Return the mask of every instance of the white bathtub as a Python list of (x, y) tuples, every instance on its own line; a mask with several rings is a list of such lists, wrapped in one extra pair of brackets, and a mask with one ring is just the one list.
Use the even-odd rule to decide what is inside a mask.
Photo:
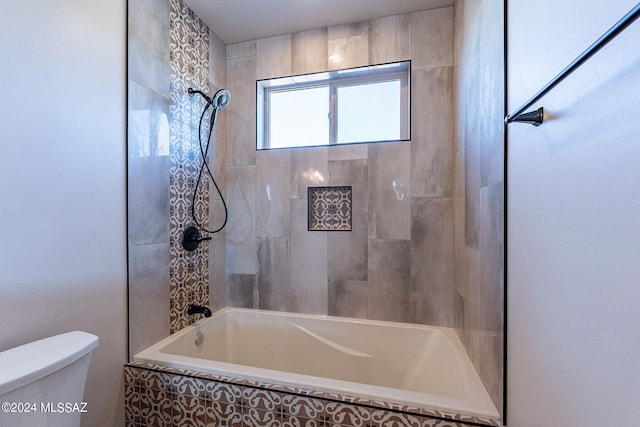
[[(136, 355), (133, 360), (152, 364), (291, 387), (375, 400), (492, 420), (499, 420), (499, 414), (470, 361), (455, 331), (449, 328), (409, 324), (245, 309), (225, 308), (161, 341)], [(197, 330), (205, 336), (201, 346), (195, 343)]]

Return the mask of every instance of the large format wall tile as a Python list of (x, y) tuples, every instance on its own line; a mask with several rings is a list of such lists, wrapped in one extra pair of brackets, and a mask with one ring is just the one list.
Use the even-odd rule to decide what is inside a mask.
[(410, 59), (411, 57), (411, 14), (404, 14), (381, 18), (371, 21), (370, 32), (370, 60), (372, 64), (379, 64)]
[(498, 207), (504, 206), (504, 184), (500, 183), (484, 187), (480, 190), (480, 248), (481, 282), (475, 292), (481, 295), (482, 305), (477, 310), (486, 312), (483, 325), (473, 325), (484, 331), (483, 344), (479, 351), (480, 360), (477, 364), (479, 372), (489, 391), (494, 402), (500, 402), (502, 398), (502, 364), (504, 323), (504, 291), (503, 287), (504, 279), (504, 211)]
[(412, 97), (412, 118), (411, 193), (413, 197), (453, 196), (453, 153), (452, 78), (452, 67), (434, 69), (414, 70), (412, 74), (412, 91), (416, 95)]
[(413, 69), (433, 68), (453, 65), (453, 8), (449, 7), (428, 10), (412, 13), (412, 22), (411, 26), (412, 38), (412, 65)]
[(135, 354), (169, 335), (169, 246), (167, 242), (153, 245), (129, 246), (129, 339), (131, 355)]
[(169, 160), (168, 156), (153, 157), (130, 159), (128, 164), (129, 172), (128, 213), (129, 223), (128, 232), (130, 245), (156, 244), (162, 242), (168, 242), (169, 238)]
[(369, 21), (360, 23), (334, 26), (328, 28), (328, 66), (330, 70), (334, 70), (369, 65)]
[(328, 147), (328, 161), (345, 160), (366, 159), (368, 154), (368, 144), (349, 144), (347, 145), (336, 145)]
[(465, 217), (465, 244), (470, 247), (478, 249), (479, 245), (479, 215), (480, 193), (480, 157), (479, 153), (480, 149), (480, 144), (478, 130), (472, 126), (467, 127), (464, 132), (465, 169), (465, 188), (464, 195)]
[(411, 142), (398, 142), (396, 143), (387, 143), (369, 144), (368, 165), (368, 190), (369, 194), (368, 207), (368, 228), (369, 238), (380, 239), (410, 239), (411, 218), (410, 197), (410, 186)]
[(258, 298), (258, 308), (283, 311), (290, 311), (290, 289), (291, 285), (290, 254), (290, 240), (286, 238), (257, 238), (257, 249), (258, 267), (257, 276)]
[(366, 281), (351, 280), (335, 278), (329, 280), (328, 287), (328, 314), (334, 316), (361, 318), (368, 318), (368, 295), (367, 297), (368, 287)]
[(482, 273), (482, 283), (485, 303), (488, 303), (486, 328), (490, 331), (502, 331), (503, 311), (503, 290), (500, 285), (504, 280), (504, 236), (504, 211), (497, 208), (504, 205), (504, 183), (500, 183), (484, 187), (480, 190), (480, 221), (481, 225), (480, 236), (480, 246)]
[(209, 249), (209, 300), (210, 308), (215, 311), (226, 306), (227, 299), (226, 292), (226, 251), (225, 236), (224, 232), (219, 238), (215, 238), (208, 243)]
[(328, 151), (331, 147), (312, 147), (298, 150), (291, 150), (291, 188), (290, 190), (291, 198), (307, 198), (308, 187), (323, 186), (327, 186), (328, 172)]
[(257, 40), (256, 48), (257, 64), (256, 79), (265, 79), (282, 76), (291, 75), (291, 64), (292, 36), (289, 34), (287, 35), (273, 37)]
[(296, 33), (292, 34), (292, 47), (291, 70), (292, 74), (302, 74), (323, 71), (327, 70), (328, 52), (327, 28), (319, 29)]
[(443, 326), (453, 326), (453, 207), (451, 198), (412, 198), (412, 217), (415, 221), (412, 225), (411, 254), (411, 305), (410, 320), (415, 322)]
[(256, 279), (256, 274), (236, 274), (232, 273), (227, 275), (226, 289), (227, 305), (235, 307), (252, 308), (258, 308), (254, 303), (254, 296), (257, 292)]
[(368, 318), (393, 321), (409, 322), (410, 294), (411, 259), (410, 255), (411, 245), (410, 240), (369, 240), (368, 291)]
[(290, 224), (291, 216), (290, 212), (291, 168), (291, 150), (284, 150), (263, 150), (256, 153), (256, 209), (259, 214), (256, 219), (256, 236), (261, 237), (290, 237)]
[(329, 186), (352, 186), (352, 232), (333, 232), (328, 235), (328, 275), (330, 283), (333, 279), (355, 280), (367, 280), (367, 244), (368, 238), (367, 215), (367, 162), (363, 160), (340, 161), (329, 162)]
[(233, 167), (229, 166), (227, 170), (228, 176), (228, 207), (229, 217), (226, 230), (227, 246), (227, 274), (237, 273), (250, 274), (256, 274), (256, 207), (255, 166), (239, 166)]
[(254, 40), (228, 45), (226, 47), (226, 57), (227, 61), (239, 58), (254, 56), (256, 55), (256, 41)]
[(231, 102), (229, 106), (224, 112), (227, 116), (228, 160), (228, 165), (254, 165), (256, 150), (256, 115), (255, 111), (256, 99), (256, 55), (227, 60), (227, 76), (234, 76), (228, 78), (227, 86), (231, 94)]
[(130, 245), (154, 244), (168, 241), (169, 237), (169, 124), (168, 120), (169, 106), (168, 99), (129, 79), (128, 126), (128, 240)]
[(209, 77), (210, 83), (220, 88), (225, 87), (226, 85), (226, 47), (222, 41), (211, 31), (209, 33)]
[(128, 78), (165, 97), (169, 95), (169, 5), (169, 0), (139, 0), (129, 2), (128, 15)]
[(319, 314), (327, 314), (327, 301), (328, 295), (327, 280), (327, 232), (311, 232), (307, 230), (307, 199), (291, 199), (291, 310), (297, 312)]

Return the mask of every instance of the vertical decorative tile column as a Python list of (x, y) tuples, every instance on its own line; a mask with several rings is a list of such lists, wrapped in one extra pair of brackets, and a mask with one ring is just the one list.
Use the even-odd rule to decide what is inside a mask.
[[(188, 252), (183, 249), (181, 244), (183, 232), (186, 228), (195, 224), (191, 215), (191, 206), (202, 158), (199, 145), (198, 132), (199, 121), (205, 102), (201, 96), (188, 94), (188, 87), (207, 92), (209, 85), (209, 29), (186, 5), (183, 0), (171, 0), (170, 5), (170, 160), (170, 332), (172, 333), (190, 324), (196, 318), (189, 318), (186, 313), (189, 304), (207, 305), (209, 298), (209, 286), (208, 249), (206, 244), (201, 244), (194, 252)], [(195, 201), (196, 205), (195, 214), (201, 226), (208, 227), (209, 219), (209, 178), (203, 174), (199, 183)], [(201, 130), (205, 145), (209, 123)]]

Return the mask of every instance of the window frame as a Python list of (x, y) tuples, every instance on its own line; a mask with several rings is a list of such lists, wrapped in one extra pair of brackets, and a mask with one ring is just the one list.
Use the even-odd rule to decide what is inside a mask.
[[(399, 141), (409, 141), (411, 136), (411, 60), (395, 62), (331, 71), (260, 80), (256, 80), (256, 150), (280, 149), (343, 145)], [(337, 90), (341, 87), (355, 86), (380, 83), (400, 80), (400, 139), (384, 140), (337, 142), (337, 135), (339, 123), (337, 122), (338, 112)], [(269, 102), (271, 94), (295, 90), (311, 89), (315, 87), (329, 87), (329, 110), (328, 114), (329, 140), (327, 144), (317, 145), (307, 145), (272, 148), (270, 138), (270, 113)]]

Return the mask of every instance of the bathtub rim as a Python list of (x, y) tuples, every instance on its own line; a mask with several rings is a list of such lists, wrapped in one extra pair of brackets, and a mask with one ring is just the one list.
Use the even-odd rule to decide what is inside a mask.
[[(216, 311), (210, 318), (203, 318), (141, 351), (133, 356), (133, 361), (156, 367), (160, 366), (192, 372), (200, 372), (205, 375), (214, 377), (221, 381), (267, 388), (273, 384), (278, 391), (282, 386), (294, 393), (310, 396), (315, 394), (316, 390), (327, 398), (334, 399), (338, 396), (341, 400), (350, 401), (363, 399), (378, 403), (386, 402), (393, 408), (401, 407), (418, 408), (446, 418), (451, 418), (457, 415), (467, 416), (493, 423), (502, 421), (500, 415), (478, 375), (458, 335), (453, 328), (417, 324), (343, 317), (317, 314), (306, 314), (247, 308), (226, 307)], [(187, 334), (193, 333), (195, 325), (205, 325), (228, 313), (246, 313), (293, 318), (305, 318), (362, 324), (378, 325), (423, 330), (438, 330), (448, 337), (453, 345), (463, 358), (466, 373), (472, 376), (466, 380), (472, 383), (474, 395), (470, 398), (476, 405), (469, 405), (469, 399), (418, 392), (322, 377), (224, 362), (164, 352), (161, 350), (167, 345)]]

